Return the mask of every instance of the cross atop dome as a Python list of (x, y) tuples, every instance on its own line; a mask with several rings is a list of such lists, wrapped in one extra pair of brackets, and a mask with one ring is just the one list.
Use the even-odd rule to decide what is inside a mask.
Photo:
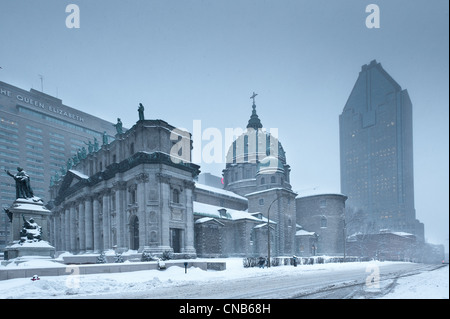
[(253, 104), (255, 107), (255, 99), (258, 94), (257, 95), (254, 91), (253, 94), (250, 98), (251, 99), (253, 99)]
[(263, 127), (261, 122), (256, 112), (256, 108), (255, 99), (258, 94), (257, 95), (254, 91), (253, 94), (253, 95), (249, 98), (253, 100), (253, 103), (252, 108), (253, 108), (251, 117), (250, 118), (248, 123), (247, 128), (252, 128), (256, 130)]

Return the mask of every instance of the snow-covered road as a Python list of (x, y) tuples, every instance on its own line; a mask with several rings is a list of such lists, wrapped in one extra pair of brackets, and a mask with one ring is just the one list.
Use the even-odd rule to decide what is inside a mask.
[[(155, 298), (172, 299), (238, 299), (311, 298), (403, 298), (407, 299), (418, 298), (449, 298), (448, 289), (448, 265), (429, 272), (437, 266), (399, 262), (369, 262), (337, 264), (325, 264), (273, 267), (269, 269), (243, 268), (241, 258), (228, 258), (226, 271), (204, 271), (197, 268), (189, 268), (186, 274), (183, 267), (171, 267), (164, 271), (156, 270), (140, 271), (125, 273), (86, 275), (71, 275), (54, 277), (44, 276), (37, 281), (33, 281), (29, 278), (13, 279), (0, 281), (0, 298), (22, 299), (26, 298), (37, 299), (67, 299), (71, 298), (134, 299)], [(21, 267), (36, 267), (36, 262), (21, 264)], [(408, 277), (398, 277), (406, 273)], [(45, 267), (44, 261), (41, 266)]]

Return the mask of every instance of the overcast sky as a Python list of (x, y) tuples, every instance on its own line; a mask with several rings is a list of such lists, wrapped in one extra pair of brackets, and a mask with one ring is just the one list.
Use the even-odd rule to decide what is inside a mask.
[[(0, 80), (27, 90), (31, 88), (41, 90), (41, 74), (44, 92), (62, 99), (64, 104), (113, 122), (120, 116), (125, 127), (131, 127), (138, 119), (137, 107), (140, 102), (144, 105), (146, 118), (164, 120), (175, 126), (185, 128), (192, 132), (194, 120), (201, 120), (202, 133), (209, 128), (216, 128), (222, 133), (223, 159), (228, 148), (224, 143), (226, 128), (245, 127), (251, 114), (251, 94), (257, 92), (257, 111), (264, 127), (277, 129), (291, 169), (291, 185), (300, 194), (315, 188), (340, 192), (339, 139), (339, 117), (363, 65), (374, 59), (408, 92), (413, 103), (415, 200), (417, 218), (425, 224), (425, 237), (429, 242), (445, 244), (448, 251), (449, 199), (449, 91), (449, 9), (447, 0), (424, 1), (420, 0), (347, 0), (343, 1), (321, 0), (195, 0), (123, 1), (1, 0), (0, 9)], [(366, 28), (366, 5), (376, 3), (380, 10), (380, 28)], [(66, 27), (66, 7), (74, 3), (80, 8), (80, 28)], [(221, 163), (200, 163), (202, 171), (220, 175), (225, 165)], [(194, 136), (198, 148), (200, 136)], [(211, 140), (203, 140), (202, 149)]]

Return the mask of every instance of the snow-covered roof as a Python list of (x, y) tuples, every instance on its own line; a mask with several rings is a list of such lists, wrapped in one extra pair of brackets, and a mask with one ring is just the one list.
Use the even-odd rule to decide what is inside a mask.
[[(254, 227), (252, 227), (256, 229), (260, 228), (265, 227), (267, 226), (267, 222), (263, 223), (262, 223), (258, 225), (257, 225)], [(272, 229), (273, 227), (272, 225), (277, 223), (274, 222), (272, 221), (270, 222), (271, 226)]]
[(292, 193), (295, 193), (291, 190), (286, 188), (279, 187), (275, 187), (273, 188), (265, 189), (263, 190), (250, 193), (249, 193), (244, 196), (248, 196), (260, 194), (271, 191), (276, 190), (283, 190), (288, 191)]
[(296, 233), (296, 236), (311, 236), (315, 235), (315, 232), (309, 232), (305, 230), (301, 229), (302, 230), (298, 230)]
[(201, 218), (195, 221), (195, 224), (200, 224), (205, 223), (210, 221), (214, 221), (213, 220), (222, 225), (223, 225), (223, 224), (219, 222), (219, 221), (214, 218), (210, 217), (205, 217)]
[(230, 191), (214, 187), (198, 183), (194, 183), (196, 188), (211, 192), (227, 196), (231, 197), (236, 198), (247, 201), (247, 198), (246, 198), (235, 193)]
[(398, 236), (409, 238), (411, 237), (415, 237), (415, 235), (410, 233), (404, 232), (399, 232), (391, 231), (387, 229), (382, 229), (378, 232), (380, 233), (367, 233), (365, 234), (361, 232), (357, 232), (352, 234), (348, 236), (348, 239), (354, 240), (359, 236), (361, 236), (370, 235), (370, 236), (382, 234), (392, 234)]
[(298, 196), (297, 194), (296, 198), (302, 198), (314, 196), (323, 195), (330, 195), (347, 196), (339, 192), (333, 190), (317, 187), (311, 189), (303, 191), (298, 191)]
[(411, 233), (403, 232), (402, 232), (393, 232), (391, 233), (399, 236), (405, 237), (416, 236), (412, 234)]
[(73, 174), (82, 179), (87, 179), (90, 177), (76, 170), (70, 169), (69, 172), (73, 173)]
[[(264, 218), (260, 219), (245, 211), (236, 210), (222, 207), (203, 203), (198, 202), (194, 201), (193, 206), (194, 215), (207, 217), (214, 218), (234, 220), (238, 220), (247, 219), (256, 221), (261, 222), (267, 222), (267, 219)], [(226, 216), (220, 214), (220, 210), (224, 210)]]

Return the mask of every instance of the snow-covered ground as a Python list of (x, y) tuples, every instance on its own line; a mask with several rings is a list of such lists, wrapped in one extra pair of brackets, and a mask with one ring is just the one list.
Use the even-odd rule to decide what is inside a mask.
[(388, 294), (380, 298), (383, 299), (449, 299), (449, 266), (448, 266), (429, 272), (424, 272), (416, 275), (400, 278), (398, 279), (396, 287)]
[[(61, 276), (42, 276), (38, 281), (33, 281), (29, 278), (20, 278), (0, 281), (0, 299), (39, 299), (70, 298), (75, 295), (84, 298), (94, 295), (113, 293), (119, 291), (124, 293), (130, 293), (144, 291), (158, 287), (175, 287), (186, 284), (199, 285), (203, 282), (222, 281), (228, 279), (236, 279), (249, 277), (268, 276), (272, 273), (277, 274), (294, 271), (303, 272), (322, 272), (327, 270), (331, 271), (344, 267), (351, 269), (360, 269), (370, 263), (321, 264), (299, 266), (295, 268), (291, 266), (281, 266), (268, 269), (250, 268), (243, 268), (242, 258), (230, 258), (226, 259), (214, 259), (218, 261), (227, 261), (227, 269), (223, 271), (204, 271), (198, 268), (189, 268), (186, 274), (184, 268), (174, 266), (164, 270), (151, 270), (122, 273), (112, 273), (85, 275), (77, 275), (75, 270), (71, 275)], [(426, 271), (422, 273), (398, 279), (397, 284), (393, 290), (382, 298), (409, 299), (449, 299), (449, 267), (447, 266), (434, 271)], [(42, 267), (55, 266), (54, 262), (42, 260), (27, 261), (18, 265), (12, 264), (5, 266), (0, 266), (0, 270), (13, 267)]]

